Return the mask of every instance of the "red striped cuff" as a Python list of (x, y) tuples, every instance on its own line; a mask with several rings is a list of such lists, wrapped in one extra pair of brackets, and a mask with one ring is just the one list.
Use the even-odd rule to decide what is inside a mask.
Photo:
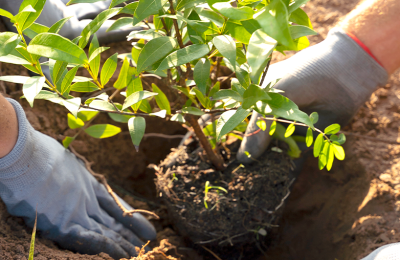
[(349, 32), (346, 32), (347, 35), (351, 38), (365, 51), (379, 64), (383, 67), (383, 66), (379, 60), (375, 57), (367, 46), (362, 42), (353, 34)]

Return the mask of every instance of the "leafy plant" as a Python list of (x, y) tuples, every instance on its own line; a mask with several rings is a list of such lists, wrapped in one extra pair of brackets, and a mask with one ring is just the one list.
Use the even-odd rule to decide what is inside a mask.
[[(322, 131), (314, 127), (318, 116), (314, 113), (309, 116), (298, 109), (297, 105), (273, 88), (276, 82), (264, 82), (273, 52), (305, 49), (310, 44), (306, 36), (316, 34), (307, 15), (299, 8), (309, 0), (150, 0), (141, 0), (118, 7), (124, 0), (112, 1), (109, 8), (101, 13), (84, 28), (80, 36), (72, 40), (60, 36), (58, 32), (66, 20), (61, 20), (49, 28), (34, 22), (41, 12), (45, 1), (24, 0), (16, 17), (2, 9), (0, 15), (9, 18), (19, 33), (6, 32), (0, 34), (0, 61), (21, 65), (39, 75), (34, 77), (12, 76), (2, 76), (0, 80), (23, 84), (23, 93), (30, 105), (37, 99), (44, 99), (66, 107), (69, 111), (68, 124), (70, 128), (80, 129), (76, 136), (65, 138), (62, 144), (66, 147), (83, 131), (96, 138), (104, 138), (119, 134), (120, 128), (109, 124), (90, 125), (99, 111), (106, 113), (115, 121), (127, 123), (134, 144), (137, 150), (146, 128), (144, 117), (155, 116), (190, 124), (213, 165), (218, 170), (224, 170), (222, 157), (213, 150), (224, 137), (234, 131), (254, 110), (265, 116), (264, 120), (273, 120), (269, 133), (287, 141), (293, 133), (296, 125), (308, 127), (306, 142), (309, 147), (313, 144), (313, 131), (320, 132), (314, 144), (314, 155), (319, 157), (320, 169), (327, 167), (329, 171), (335, 157), (340, 160), (344, 159), (344, 152), (341, 146), (345, 140), (343, 135), (336, 135), (340, 127), (335, 124)], [(119, 14), (130, 16), (117, 19), (109, 30), (117, 29), (127, 24), (147, 26), (140, 31), (131, 32), (127, 40), (135, 39), (131, 53), (113, 54), (101, 65), (100, 54), (108, 48), (100, 46), (95, 34), (104, 22)], [(186, 98), (177, 106), (173, 107), (164, 92), (156, 85), (142, 87), (142, 79), (147, 76), (163, 77), (171, 90), (182, 93)], [(221, 89), (220, 66), (227, 66), (232, 72), (229, 89)], [(118, 59), (123, 61), (117, 80), (113, 85), (114, 91), (110, 96), (104, 91), (117, 67)], [(206, 113), (211, 115), (211, 127), (202, 128), (195, 118)], [(126, 97), (122, 105), (113, 101), (113, 97), (120, 93)], [(87, 70), (92, 78), (75, 76), (78, 70)], [(289, 123), (289, 127), (282, 133), (276, 122)], [(93, 4), (97, 0), (71, 0), (68, 4), (89, 2)], [(44, 75), (41, 66), (48, 66), (50, 70), (49, 78)], [(91, 98), (84, 100), (76, 93), (91, 93)], [(40, 64), (39, 57), (49, 57), (49, 62)], [(151, 107), (149, 99), (154, 99), (158, 107)], [(31, 38), (29, 45), (25, 37)], [(294, 146), (296, 142), (288, 141)], [(222, 114), (216, 119), (217, 113)]]

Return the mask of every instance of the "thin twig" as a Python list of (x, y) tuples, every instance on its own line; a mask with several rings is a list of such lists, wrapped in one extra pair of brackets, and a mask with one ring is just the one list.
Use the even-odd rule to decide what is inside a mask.
[(204, 246), (201, 247), (210, 253), (218, 260), (223, 260), (221, 258), (217, 256), (214, 252)]
[(272, 53), (269, 58), (268, 64), (267, 65), (263, 73), (261, 81), (259, 85), (262, 86), (263, 83), (267, 74), (272, 58)]
[(157, 133), (146, 133), (148, 134), (144, 134), (145, 139), (147, 137), (157, 137), (166, 139), (170, 139), (183, 138), (186, 136), (184, 135), (169, 135)]
[(219, 77), (218, 80), (224, 79), (221, 81), (220, 80), (220, 84), (222, 84), (233, 77), (235, 74), (235, 72), (232, 72), (229, 76), (223, 77)]
[(109, 185), (105, 177), (101, 174), (95, 173), (91, 168), (92, 163), (88, 161), (85, 157), (76, 152), (76, 151), (70, 144), (69, 148), (73, 154), (84, 162), (86, 167), (88, 171), (104, 185), (107, 191), (112, 197), (116, 203), (118, 207), (122, 210), (123, 214), (123, 216), (128, 216), (132, 217), (134, 213), (142, 213), (150, 215), (156, 218), (156, 219), (160, 219), (158, 215), (152, 212), (145, 210), (136, 209), (134, 210), (129, 210), (124, 207), (120, 201), (118, 197), (113, 191)]

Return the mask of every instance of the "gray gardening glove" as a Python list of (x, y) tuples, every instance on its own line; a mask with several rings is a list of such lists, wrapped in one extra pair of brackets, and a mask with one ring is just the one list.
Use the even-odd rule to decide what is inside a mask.
[[(318, 112), (320, 121), (315, 126), (322, 130), (330, 124), (337, 123), (345, 126), (361, 106), (365, 103), (378, 86), (385, 84), (388, 78), (386, 70), (382, 67), (341, 29), (336, 28), (331, 30), (327, 38), (317, 45), (307, 48), (288, 59), (271, 66), (265, 81), (265, 85), (277, 78), (282, 78), (275, 87), (284, 91), (284, 95), (296, 103), (302, 111), (307, 113)], [(252, 161), (244, 152), (249, 152), (254, 159), (260, 156), (268, 146), (271, 140), (268, 130), (251, 135), (260, 128), (256, 125), (258, 114), (254, 111), (246, 132), (248, 136), (243, 139), (237, 156), (238, 160), (246, 164)], [(307, 130), (306, 128), (296, 127), (300, 130)], [(272, 121), (267, 121), (270, 125)]]
[[(122, 212), (118, 207), (103, 185), (98, 182), (87, 170), (83, 164), (70, 152), (53, 139), (33, 129), (27, 120), (22, 108), (16, 101), (8, 99), (13, 106), (17, 114), (19, 126), (19, 132), (17, 144), (8, 155), (0, 159), (0, 196), (6, 205), (10, 214), (24, 218), (27, 225), (33, 227), (35, 219), (35, 214), (37, 210), (37, 228), (42, 232), (43, 236), (56, 242), (62, 247), (74, 251), (87, 254), (97, 254), (103, 251), (116, 259), (137, 255), (134, 246), (142, 247), (144, 241), (156, 239), (156, 233), (154, 227), (140, 214), (136, 213), (131, 217), (123, 217)], [(132, 209), (126, 202), (121, 201), (127, 209)]]
[(400, 243), (393, 243), (381, 247), (372, 252), (371, 254), (361, 260), (400, 260)]
[[(72, 39), (80, 35), (85, 26), (93, 20), (87, 19), (88, 18), (93, 18), (102, 11), (108, 8), (110, 0), (91, 4), (85, 3), (72, 5), (67, 7), (64, 3), (68, 0), (47, 0), (39, 17), (35, 22), (50, 27), (59, 20), (67, 17), (71, 17), (64, 25), (60, 31), (59, 34), (67, 38)], [(107, 32), (105, 31), (115, 22), (108, 19), (96, 33), (98, 39), (101, 44), (112, 42), (125, 41), (128, 34), (132, 31), (143, 29), (139, 26), (133, 27), (125, 27), (118, 30)], [(19, 12), (19, 8), (23, 0), (0, 0), (0, 8), (4, 9), (10, 12), (14, 15)], [(9, 30), (16, 32), (16, 30), (8, 18), (2, 17)]]

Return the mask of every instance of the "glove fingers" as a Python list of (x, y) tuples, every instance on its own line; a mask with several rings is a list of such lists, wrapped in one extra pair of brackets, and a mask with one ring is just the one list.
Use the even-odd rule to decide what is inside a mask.
[(144, 245), (143, 241), (138, 238), (131, 230), (127, 228), (117, 221), (102, 209), (101, 208), (97, 210), (97, 214), (89, 217), (93, 218), (96, 221), (102, 226), (107, 228), (117, 233), (123, 237), (124, 239), (128, 241), (135, 246), (142, 247), (140, 246)]
[(101, 252), (105, 252), (115, 259), (127, 258), (132, 254), (130, 249), (129, 253), (125, 248), (115, 241), (116, 237), (117, 236), (109, 234), (111, 232), (102, 232), (104, 233), (114, 238), (114, 239), (108, 237), (102, 234), (97, 233), (93, 231), (88, 230), (80, 226), (76, 225), (72, 231), (68, 234), (54, 239), (60, 246), (64, 248), (75, 252), (79, 252), (83, 254), (95, 255)]
[[(267, 127), (265, 131), (263, 131), (256, 125), (258, 118), (262, 115), (254, 111), (253, 112), (252, 116), (245, 133), (245, 137), (244, 137), (238, 152), (237, 157), (238, 161), (245, 163), (249, 163), (254, 160), (251, 158), (256, 158), (260, 156), (267, 148), (271, 140), (271, 136), (269, 134), (269, 129), (271, 125), (272, 121), (266, 120)], [(250, 159), (245, 152), (247, 152), (251, 155)]]
[[(96, 195), (101, 208), (106, 212), (112, 217), (129, 229), (135, 234), (139, 237), (145, 240), (154, 240), (156, 237), (156, 232), (153, 226), (145, 217), (138, 213), (134, 213), (132, 217), (127, 216), (123, 218), (123, 213), (109, 193), (107, 191), (104, 186), (96, 181), (93, 184)], [(133, 209), (132, 207), (120, 198), (118, 197), (123, 206), (129, 210)]]

